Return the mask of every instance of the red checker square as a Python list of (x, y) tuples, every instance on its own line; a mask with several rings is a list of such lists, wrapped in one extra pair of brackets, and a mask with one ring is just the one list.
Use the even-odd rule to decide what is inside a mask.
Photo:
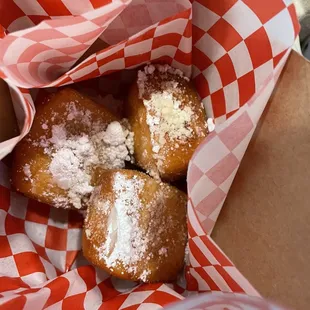
[(202, 73), (200, 74), (193, 79), (197, 91), (202, 100), (203, 99), (209, 95), (210, 95), (210, 92), (208, 82), (205, 78), (203, 74)]
[(39, 42), (46, 40), (48, 38), (52, 39), (56, 39), (67, 38), (67, 36), (60, 32), (55, 29), (36, 29), (38, 30), (34, 30), (24, 35), (23, 36), (23, 37), (34, 41)]
[(73, 39), (81, 43), (85, 43), (91, 40), (95, 40), (101, 33), (102, 32), (102, 28), (99, 28), (94, 30), (80, 35), (74, 36), (72, 36)]
[(155, 49), (159, 47), (167, 45), (178, 46), (182, 37), (182, 35), (174, 33), (170, 33), (172, 34), (167, 34), (156, 37), (154, 37), (152, 45), (152, 49)]
[(166, 292), (158, 291), (156, 291), (150, 295), (145, 301), (144, 299), (144, 303), (156, 303), (161, 305), (162, 306), (168, 305), (169, 304), (180, 300), (180, 298)]
[(201, 71), (203, 71), (207, 68), (212, 64), (212, 61), (207, 57), (205, 53), (204, 53), (199, 49), (194, 46), (193, 45), (192, 53), (193, 65), (194, 65)]
[(131, 56), (125, 57), (125, 67), (128, 68), (133, 66), (142, 64), (151, 60), (151, 52), (149, 52), (135, 56)]
[(227, 51), (229, 51), (243, 40), (241, 36), (239, 34), (227, 21), (222, 18), (216, 22), (208, 31), (209, 35), (219, 43)]
[(75, 310), (83, 310), (85, 309), (83, 305), (84, 305), (84, 300), (86, 295), (86, 291), (85, 293), (75, 294), (77, 295), (70, 296), (64, 299), (62, 303), (62, 309), (71, 309), (73, 308)]
[(10, 244), (7, 237), (5, 236), (0, 236), (0, 247), (1, 249), (0, 254), (0, 258), (7, 257), (12, 255), (12, 250), (11, 252)]
[(4, 211), (8, 212), (10, 205), (10, 190), (7, 188), (1, 185), (0, 186), (0, 209), (4, 210)]
[(8, 27), (12, 22), (25, 15), (21, 9), (13, 2), (15, 1), (5, 1), (5, 10), (4, 7), (0, 10), (0, 16), (1, 24), (4, 28), (8, 28)]
[(254, 0), (243, 0), (243, 1), (257, 16), (263, 24), (265, 23), (280, 12), (282, 10), (286, 7), (286, 6), (283, 0), (271, 0), (273, 1), (267, 0), (258, 0), (260, 1)]
[(228, 113), (227, 112), (226, 118), (228, 119), (229, 118), (236, 113), (239, 109), (235, 109), (237, 110), (232, 111)]
[(148, 26), (152, 24), (152, 20), (146, 5), (142, 4), (135, 4), (137, 5), (132, 5), (127, 7), (122, 13), (121, 17), (124, 24), (126, 28), (144, 26)]
[[(99, 288), (102, 294), (102, 300), (103, 302), (109, 299), (116, 297), (121, 292), (119, 292), (115, 289), (110, 277), (107, 279), (98, 284), (98, 288)], [(105, 309), (109, 309), (108, 307)], [(118, 309), (117, 307), (116, 309)]]
[(37, 1), (46, 12), (49, 16), (59, 16), (72, 15), (70, 12), (61, 0), (45, 1), (47, 0), (37, 0)]
[(95, 78), (99, 76), (100, 76), (100, 72), (98, 68), (95, 69), (91, 72), (87, 74), (85, 74), (79, 78), (75, 78), (74, 80), (71, 74), (71, 77), (74, 82), (75, 83), (80, 82), (78, 81), (89, 80)]
[(65, 270), (68, 271), (69, 271), (71, 267), (76, 259), (78, 255), (79, 251), (68, 251), (67, 250), (66, 255)]
[(197, 1), (210, 10), (219, 15), (222, 16), (239, 0), (224, 0), (220, 1), (208, 0), (197, 0)]
[(59, 277), (54, 280), (46, 285), (45, 287), (49, 288), (50, 290), (50, 295), (43, 308), (47, 308), (47, 307), (56, 303), (59, 301), (63, 300), (66, 295), (70, 285), (70, 283), (67, 278), (61, 277)]
[(119, 295), (110, 299), (103, 301), (102, 305), (100, 306), (99, 310), (116, 309), (120, 309), (121, 306), (128, 297), (130, 295), (127, 293), (120, 294), (119, 292)]
[(50, 16), (34, 15), (28, 15), (29, 19), (36, 25), (45, 20), (51, 19), (50, 18)]
[(60, 228), (51, 226), (48, 226), (47, 229), (45, 242), (45, 246), (48, 248), (56, 250), (66, 250), (67, 242), (67, 230), (65, 229)]
[(273, 58), (273, 64), (274, 68), (276, 67), (283, 57), (287, 51), (287, 49), (285, 49), (285, 50)]
[(216, 66), (219, 72), (223, 86), (223, 87), (231, 83), (237, 79), (236, 74), (234, 68), (234, 66), (230, 57), (229, 54), (225, 54), (225, 55), (215, 62), (215, 66)]
[(184, 31), (183, 36), (187, 38), (190, 38), (192, 35), (192, 22), (190, 21), (189, 20)]
[(199, 41), (201, 37), (205, 34), (205, 31), (194, 25), (192, 25), (192, 38), (193, 46), (195, 45), (197, 41)]
[(182, 51), (178, 49), (177, 50), (175, 54), (174, 59), (174, 60), (178, 61), (178, 62), (183, 64), (186, 65), (191, 65), (192, 61), (192, 54), (190, 53), (185, 53)]
[(294, 29), (295, 36), (297, 36), (299, 33), (300, 29), (300, 25), (298, 21), (298, 16), (297, 18), (296, 10), (294, 4), (291, 4), (288, 8), (289, 13), (291, 17)]
[(28, 203), (26, 216), (26, 220), (29, 221), (38, 223), (43, 224), (47, 224), (48, 222), (49, 215), (50, 211), (50, 206), (31, 199), (30, 199)]
[(246, 103), (247, 103), (250, 98), (254, 95), (255, 91), (255, 82), (254, 71), (250, 71), (250, 72), (246, 74), (237, 80), (239, 89), (239, 98), (240, 106), (242, 106)]
[[(226, 194), (219, 188), (217, 188), (213, 191), (206, 197), (197, 205), (196, 210), (200, 212), (202, 214), (208, 217), (216, 208), (221, 201), (226, 197)], [(216, 170), (211, 171), (210, 175), (217, 181), (220, 177), (220, 171), (215, 169)], [(222, 183), (217, 182), (220, 184)]]
[(252, 121), (247, 112), (245, 111), (234, 121), (226, 128), (219, 133), (218, 135), (221, 140), (225, 145), (231, 151), (239, 145), (246, 136), (247, 136), (254, 126)]
[(190, 239), (188, 244), (189, 246), (190, 251), (196, 260), (199, 264), (204, 266), (208, 266), (212, 265), (210, 261), (209, 261), (207, 256), (203, 253), (194, 241)]
[(39, 245), (34, 242), (33, 241), (33, 245), (38, 255), (48, 261), (49, 261), (49, 259), (46, 253), (45, 249), (46, 248)]
[[(239, 164), (239, 162), (235, 155), (231, 153), (230, 153), (221, 160), (206, 173), (206, 174), (211, 181), (218, 186), (220, 186), (233, 172), (236, 169)], [(218, 189), (221, 193), (225, 195), (223, 191), (219, 189)], [(222, 200), (218, 201), (216, 198), (215, 200), (217, 200), (217, 204)]]
[(104, 0), (106, 1), (98, 0), (90, 0), (91, 3), (94, 9), (100, 8), (101, 7), (112, 2), (112, 0)]
[(13, 216), (8, 213), (5, 220), (5, 230), (7, 235), (15, 234), (19, 233), (23, 233), (25, 232), (24, 227), (24, 220), (17, 218)]
[(134, 304), (136, 305), (132, 305), (125, 308), (122, 309), (124, 310), (138, 310), (138, 309), (140, 306), (140, 304)]
[(221, 89), (215, 92), (216, 93), (211, 94), (211, 100), (212, 104), (213, 114), (215, 118), (222, 116), (226, 114), (226, 109), (225, 98), (224, 94), (223, 89)]
[(96, 279), (96, 275), (95, 270), (93, 266), (82, 266), (77, 269), (76, 270), (79, 275), (83, 280), (86, 286), (88, 291), (94, 288), (97, 284)]
[(29, 288), (29, 285), (24, 282), (18, 277), (7, 277), (1, 276), (0, 287), (0, 292), (9, 291), (21, 288)]
[(25, 276), (31, 274), (31, 273), (40, 272), (44, 273), (45, 271), (44, 267), (39, 257), (36, 253), (30, 252), (25, 252), (14, 255), (14, 259), (18, 270), (20, 275), (21, 276)]
[(248, 49), (253, 65), (254, 69), (258, 67), (273, 58), (272, 51), (270, 43), (268, 36), (264, 27), (262, 27), (259, 29), (247, 38), (244, 41)]
[(131, 39), (132, 38), (128, 39), (128, 40), (125, 45), (128, 46), (137, 43), (153, 38), (155, 33), (156, 28), (151, 28), (153, 29), (150, 29), (141, 35), (138, 36)]
[(3, 310), (20, 309), (25, 309), (26, 301), (27, 303), (27, 298), (25, 296), (21, 296), (15, 295), (16, 297), (9, 300), (10, 301), (5, 302), (5, 304), (1, 306), (1, 309)]
[[(124, 50), (123, 48), (119, 50), (108, 56), (101, 59), (98, 59), (99, 57), (98, 58), (97, 56), (98, 67), (101, 67), (106, 64), (113, 61), (114, 60), (119, 59), (124, 57)], [(106, 52), (110, 49), (107, 49), (101, 54), (104, 55), (104, 52)]]

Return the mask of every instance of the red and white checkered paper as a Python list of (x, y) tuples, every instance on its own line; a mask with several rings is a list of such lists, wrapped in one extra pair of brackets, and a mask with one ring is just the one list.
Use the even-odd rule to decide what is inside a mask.
[[(0, 75), (9, 85), (21, 130), (21, 135), (0, 144), (0, 157), (4, 157), (29, 130), (35, 111), (29, 88), (57, 87), (95, 78), (88, 86), (100, 84), (111, 73), (134, 68), (150, 61), (168, 63), (182, 70), (193, 79), (209, 116), (214, 117), (218, 126), (196, 150), (188, 169), (188, 194), (189, 262), (179, 280), (173, 284), (157, 284), (145, 285), (117, 279), (89, 265), (82, 256), (80, 240), (82, 221), (81, 216), (73, 211), (58, 210), (26, 198), (10, 189), (8, 168), (4, 161), (0, 164), (0, 307), (4, 309), (68, 309), (72, 307), (86, 309), (158, 309), (170, 303), (199, 292), (220, 292), (243, 293), (254, 296), (258, 294), (209, 236), (257, 123), (284, 65), (299, 28), (294, 8), (290, 0), (228, 0), (224, 1), (202, 0), (127, 0), (39, 0), (35, 1), (7, 0), (0, 8), (0, 21), (2, 25), (0, 45)], [(95, 53), (76, 66), (73, 65), (98, 37), (113, 45)]]

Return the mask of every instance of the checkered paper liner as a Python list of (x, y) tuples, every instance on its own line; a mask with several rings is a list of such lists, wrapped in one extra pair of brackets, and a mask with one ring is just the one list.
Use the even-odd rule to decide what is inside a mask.
[[(150, 61), (162, 61), (179, 68), (192, 77), (209, 116), (214, 117), (218, 126), (196, 150), (188, 169), (188, 193), (189, 263), (176, 283), (143, 285), (114, 278), (88, 264), (81, 254), (80, 240), (82, 217), (73, 211), (58, 210), (28, 199), (12, 191), (9, 182), (9, 169), (4, 162), (0, 162), (0, 304), (3, 309), (41, 308), (66, 309), (73, 306), (85, 309), (158, 309), (170, 303), (199, 292), (226, 292), (259, 295), (212, 240), (210, 234), (257, 123), (284, 65), (299, 28), (294, 8), (290, 0), (259, 1), (253, 0), (230, 0), (219, 2), (208, 0), (180, 1), (144, 0), (125, 1), (79, 0), (42, 0), (27, 2), (20, 0), (10, 0), (0, 10), (1, 32), (3, 38), (0, 42), (0, 75), (9, 85), (21, 130), (21, 135), (0, 144), (0, 156), (4, 157), (30, 129), (35, 110), (28, 88), (57, 87), (95, 78), (126, 69), (132, 69)], [(79, 64), (73, 65), (98, 37), (113, 45), (90, 56)]]

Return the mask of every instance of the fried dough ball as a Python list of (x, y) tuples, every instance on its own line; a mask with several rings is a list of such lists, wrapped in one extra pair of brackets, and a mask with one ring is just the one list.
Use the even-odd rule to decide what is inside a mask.
[(141, 172), (133, 170), (121, 170), (107, 171), (102, 180), (102, 184), (96, 188), (91, 196), (84, 225), (82, 240), (83, 255), (93, 264), (120, 278), (148, 283), (157, 282), (169, 282), (175, 280), (184, 263), (185, 248), (187, 240), (186, 211), (187, 196), (176, 188), (165, 183), (160, 182)]
[(206, 117), (204, 109), (193, 86), (180, 70), (171, 67), (167, 65), (148, 65), (143, 70), (138, 72), (138, 78), (132, 86), (130, 90), (126, 107), (127, 111), (127, 116), (134, 134), (134, 150), (136, 163), (144, 169), (152, 176), (167, 181), (174, 181), (180, 178), (186, 174), (189, 161), (195, 150), (206, 136), (208, 132), (205, 119)]
[(117, 118), (105, 108), (74, 90), (67, 88), (57, 92), (47, 103), (39, 105), (29, 134), (17, 145), (14, 151), (14, 157), (12, 171), (12, 184), (19, 191), (31, 198), (58, 207), (79, 209), (85, 207), (85, 202), (90, 195), (92, 188), (91, 173), (92, 168), (97, 165), (100, 158), (95, 157), (94, 144), (90, 143), (91, 136), (102, 130), (112, 127), (121, 130)]

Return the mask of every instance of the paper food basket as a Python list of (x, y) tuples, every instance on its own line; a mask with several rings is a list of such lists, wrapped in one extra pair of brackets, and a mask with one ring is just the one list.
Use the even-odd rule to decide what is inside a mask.
[[(260, 295), (241, 274), (210, 237), (211, 232), (242, 158), (264, 108), (285, 63), (299, 29), (294, 7), (290, 0), (227, 0), (223, 1), (199, 0), (75, 0), (6, 0), (1, 3), (0, 10), (1, 33), (0, 48), (0, 76), (9, 86), (20, 128), (21, 135), (0, 144), (0, 158), (6, 156), (29, 130), (35, 113), (33, 97), (37, 90), (33, 91), (31, 97), (29, 89), (57, 87), (84, 81), (90, 90), (99, 91), (103, 98), (110, 90), (112, 72), (118, 75), (117, 81), (126, 79), (127, 69), (135, 68), (148, 62), (164, 62), (180, 69), (193, 79), (208, 115), (216, 120), (216, 128), (197, 149), (189, 164), (187, 179), (188, 185), (188, 215), (189, 249), (188, 264), (177, 282), (172, 284), (139, 284), (114, 278), (88, 264), (81, 254), (81, 234), (82, 218), (74, 212), (55, 209), (31, 200), (11, 190), (9, 180), (9, 168), (4, 162), (0, 163), (0, 309), (7, 309), (141, 309), (157, 309), (200, 292), (209, 292), (217, 295), (221, 292), (240, 293), (253, 296)], [(78, 60), (97, 40), (102, 40), (108, 44), (107, 48), (97, 51), (78, 64)], [(246, 309), (241, 301), (237, 309)]]

